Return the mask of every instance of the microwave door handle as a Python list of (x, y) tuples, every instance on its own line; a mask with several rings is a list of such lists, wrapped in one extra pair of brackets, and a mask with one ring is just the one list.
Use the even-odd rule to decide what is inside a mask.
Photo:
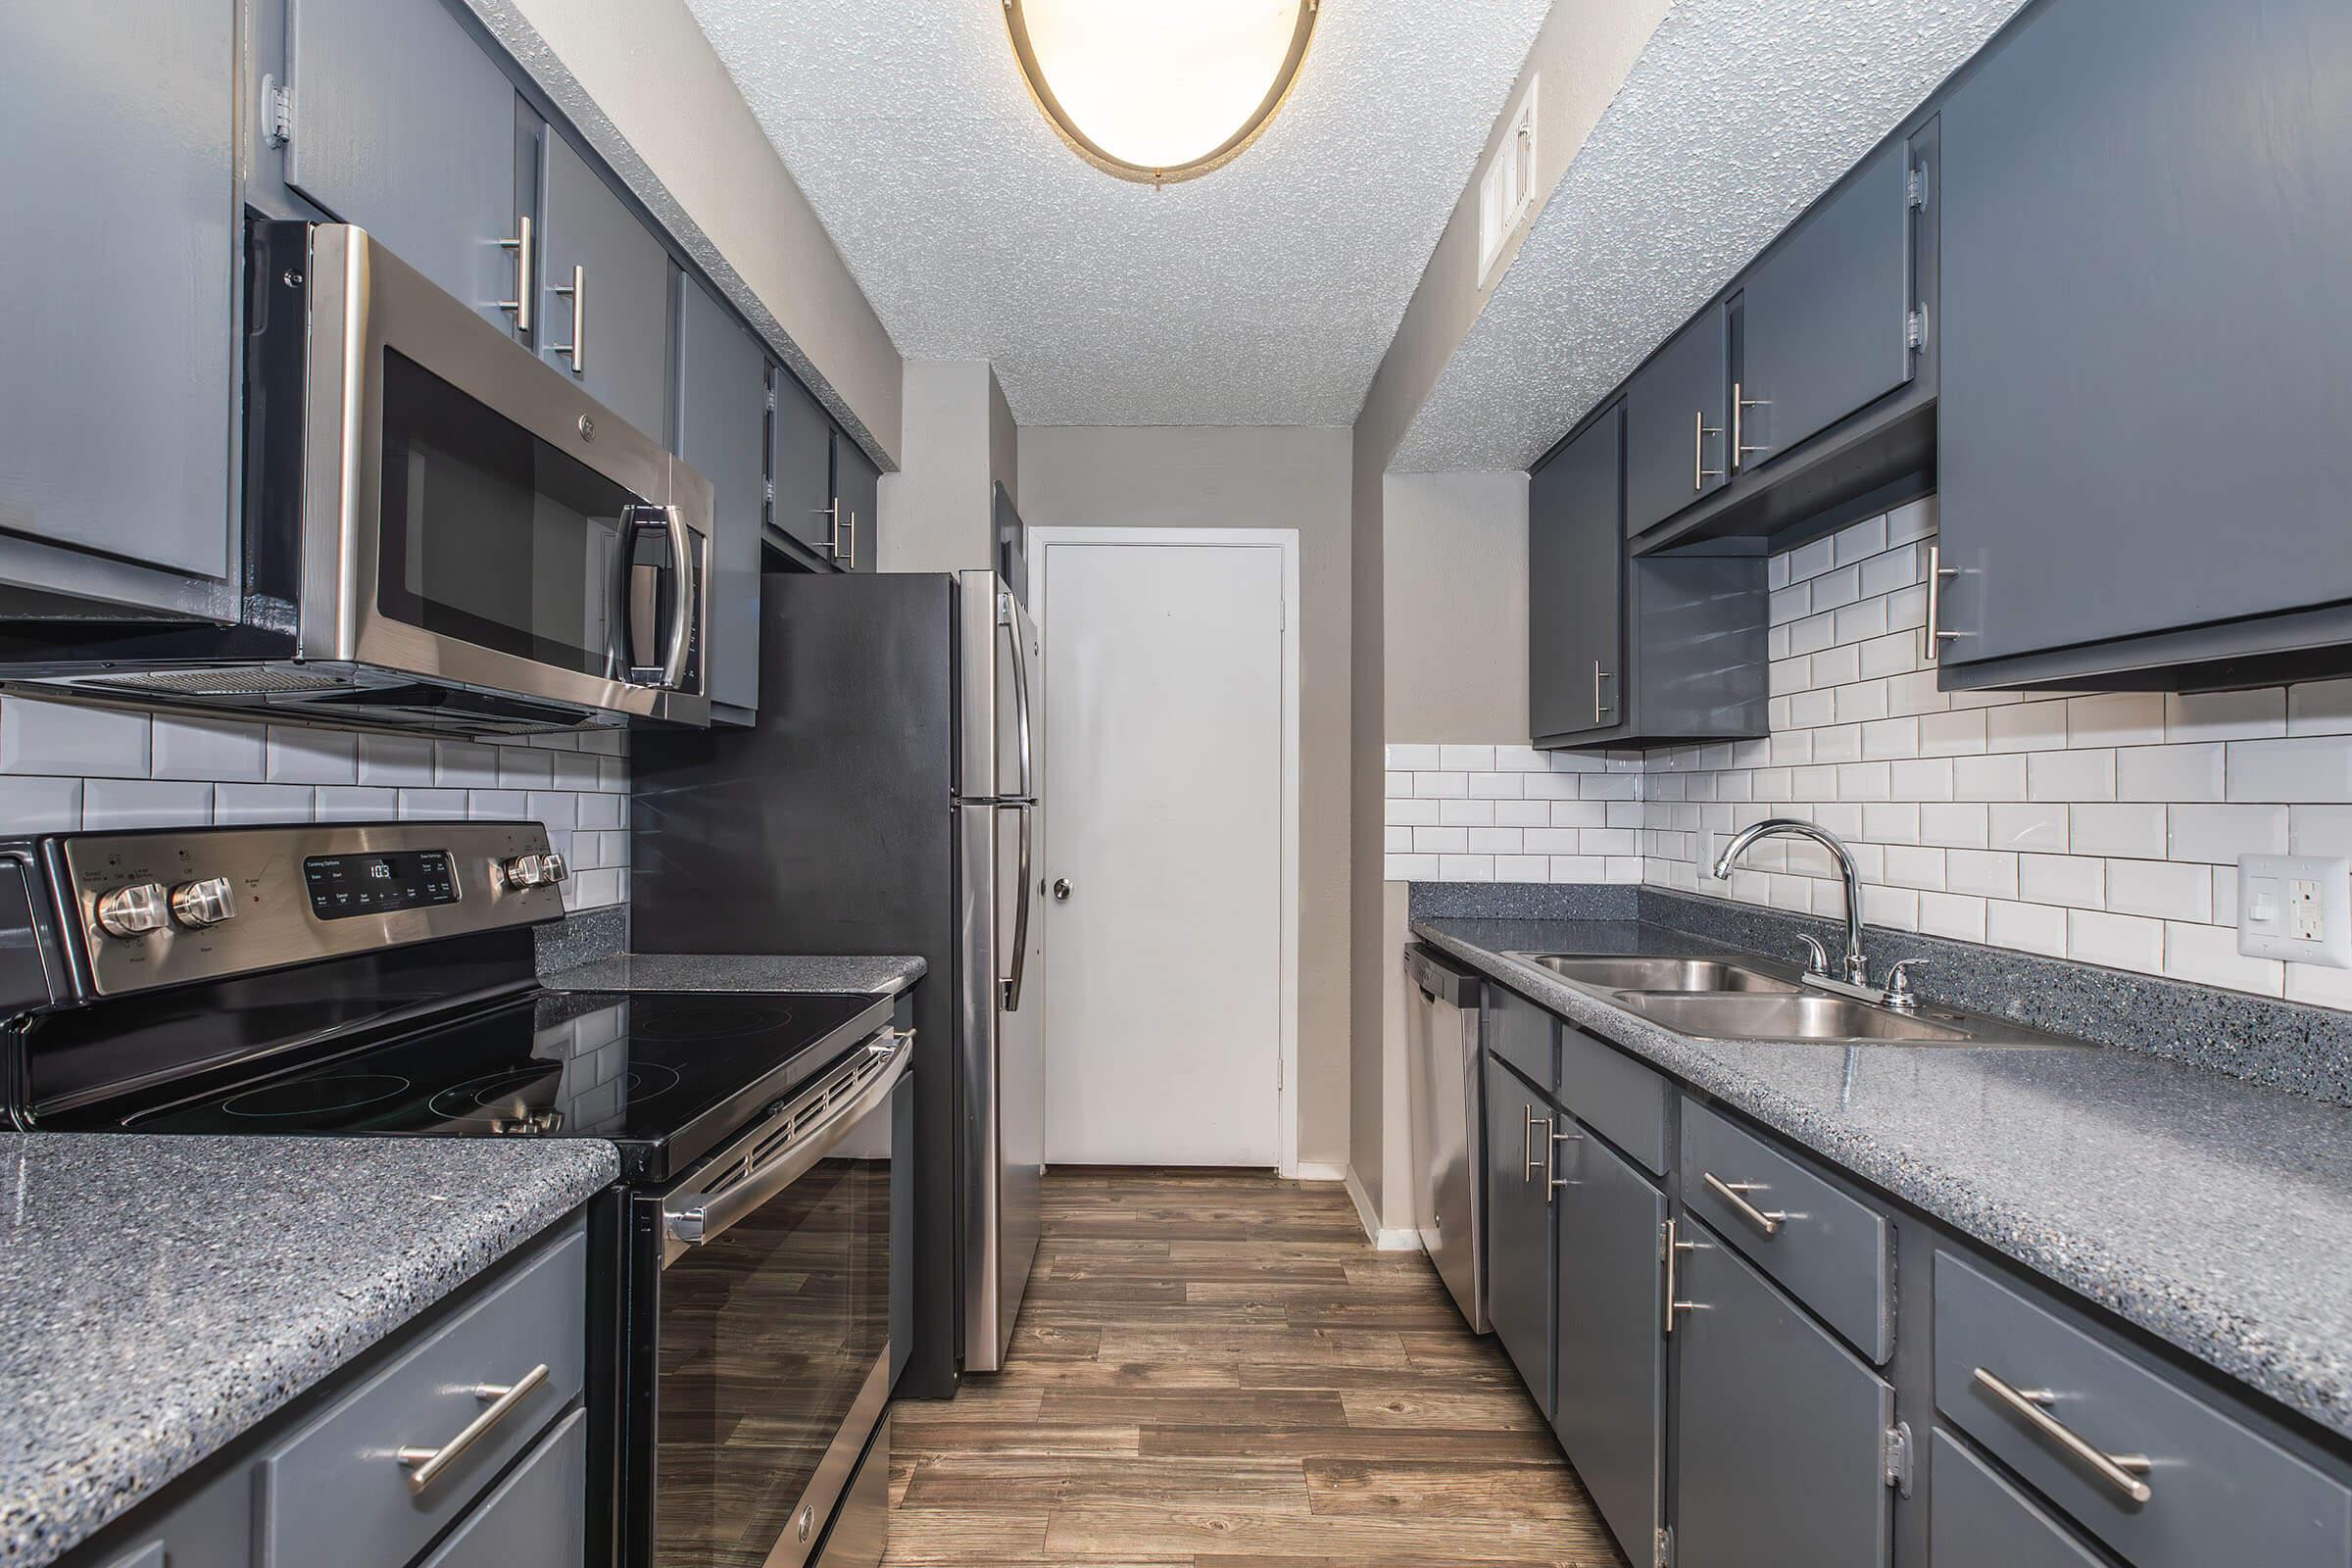
[(633, 514), (624, 512), (622, 521), (614, 536), (612, 569), (611, 576), (608, 629), (609, 657), (612, 664), (611, 678), (623, 684), (634, 684), (631, 673), (637, 665), (631, 612), (631, 592), (637, 526)]
[(1009, 974), (1001, 982), (1002, 1006), (1005, 1012), (1018, 1012), (1024, 985), (1026, 953), (1033, 893), (1033, 829), (1035, 808), (1033, 804), (1025, 802), (1005, 808), (1017, 811), (1019, 820), (1018, 890)]
[(699, 602), (698, 564), (692, 547), (692, 536), (678, 508), (673, 506), (664, 509), (671, 554), (675, 604), (663, 665), (662, 684), (668, 690), (680, 690), (684, 685), (692, 643), (694, 610)]
[[(887, 1100), (909, 1068), (914, 1037), (913, 1030), (892, 1030), (861, 1049), (888, 1057), (888, 1063), (848, 1098), (829, 1106), (819, 1120), (798, 1133), (782, 1152), (746, 1178), (713, 1194), (677, 1195), (663, 1203), (664, 1267), (687, 1250), (709, 1243), (747, 1218), (839, 1147), (857, 1124)], [(748, 1144), (763, 1139), (771, 1129), (762, 1125), (741, 1141)], [(726, 1151), (710, 1161), (712, 1169), (724, 1169), (728, 1163)]]

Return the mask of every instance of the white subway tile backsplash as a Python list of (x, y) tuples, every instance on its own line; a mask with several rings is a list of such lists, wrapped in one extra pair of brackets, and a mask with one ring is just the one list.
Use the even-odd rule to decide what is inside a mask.
[(498, 781), (498, 750), (490, 746), (465, 742), (442, 741), (436, 742), (434, 783), (442, 786), (466, 788), (494, 787)]
[(215, 785), (212, 821), (217, 825), (253, 825), (315, 820), (314, 792), (311, 786), (229, 782)]
[(150, 773), (156, 779), (254, 782), (264, 778), (266, 758), (266, 729), (261, 724), (232, 720), (158, 713), (152, 718)]
[(431, 739), (418, 736), (394, 736), (368, 734), (360, 737), (358, 781), (368, 786), (418, 787), (434, 784), (434, 747)]
[[(392, 788), (375, 786), (318, 786), (315, 792), (314, 809), (318, 820), (347, 822), (392, 820), (398, 817), (398, 792)], [(516, 816), (528, 815), (527, 811), (517, 811)]]
[(149, 774), (150, 722), (144, 714), (10, 697), (0, 700), (0, 772), (142, 778)]
[(271, 725), (268, 733), (267, 775), (269, 782), (320, 785), (356, 784), (358, 777), (358, 744), (361, 737), (355, 733), (287, 725)]
[(93, 778), (84, 783), (81, 828), (99, 831), (208, 824), (211, 820), (214, 787), (210, 783), (171, 780)]
[[(1932, 497), (1770, 558), (1769, 738), (1607, 757), (1494, 748), (1389, 747), (1389, 824), (1439, 826), (1424, 778), (1458, 773), (1460, 805), (1494, 807), (1492, 819), (1446, 818), (1462, 848), (1388, 856), (1390, 875), (1536, 878), (1539, 863), (1552, 881), (1633, 880), (1789, 909), (1836, 913), (1841, 904), (1831, 861), (1811, 845), (1758, 845), (1725, 882), (1697, 864), (1699, 829), (1722, 836), (1773, 814), (1819, 821), (1854, 849), (1868, 921), (2352, 1009), (2352, 972), (2242, 959), (2234, 954), (2235, 858), (2246, 852), (2352, 853), (2352, 679), (2220, 694), (1942, 692), (1923, 657), (1925, 541), (1935, 534)], [(1522, 800), (1492, 777), (1519, 774)]]
[(12, 835), (70, 831), (81, 826), (84, 781), (78, 777), (0, 776), (0, 821)]
[(1440, 825), (1469, 827), (1494, 825), (1496, 820), (1496, 803), (1488, 800), (1449, 799), (1439, 801), (1437, 821)]

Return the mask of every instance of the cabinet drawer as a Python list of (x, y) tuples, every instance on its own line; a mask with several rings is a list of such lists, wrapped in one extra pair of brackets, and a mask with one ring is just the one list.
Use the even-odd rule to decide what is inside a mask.
[(2102, 1560), (2024, 1494), (1998, 1476), (1940, 1428), (1934, 1431), (1930, 1458), (1930, 1568), (1980, 1568), (1992, 1563), (2004, 1568), (2102, 1568)]
[[(2182, 1385), (2133, 1360), (1949, 1252), (1937, 1251), (1934, 1267), (1936, 1402), (1939, 1413), (2139, 1568), (2208, 1568), (2221, 1563), (2261, 1563), (2266, 1568), (2340, 1567), (2352, 1559), (2352, 1494)], [(1978, 1375), (1980, 1369), (2017, 1392), (2042, 1394), (2048, 1417), (2099, 1454), (2145, 1456), (2144, 1501), (2067, 1446), (2065, 1438), (2033, 1422)]]
[[(1682, 1103), (1681, 1193), (1686, 1204), (1870, 1358), (1883, 1365), (1891, 1349), (1887, 1227), (1885, 1218), (1728, 1120), (1686, 1099)], [(1732, 1189), (1729, 1196), (1708, 1180)]]
[[(576, 1225), (534, 1259), (278, 1445), (261, 1461), (260, 1562), (266, 1568), (292, 1568), (331, 1560), (347, 1568), (398, 1568), (462, 1512), (485, 1481), (515, 1456), (583, 1385), (586, 1234)], [(402, 1447), (434, 1448), (449, 1443), (487, 1408), (477, 1390), (514, 1384), (543, 1362), (549, 1370), (543, 1381), (420, 1492), (411, 1488), (412, 1471), (394, 1456)]]
[(1600, 1133), (1652, 1174), (1664, 1171), (1669, 1095), (1667, 1081), (1600, 1039), (1563, 1022), (1559, 1028), (1557, 1087), (1560, 1100), (1577, 1118)]
[(420, 1568), (582, 1568), (586, 1542), (586, 1411), (576, 1410), (564, 1420), (513, 1473), (500, 1483)]
[(1496, 987), (1489, 989), (1490, 1002), (1484, 1021), (1487, 1043), (1492, 1050), (1537, 1087), (1549, 1093), (1559, 1088), (1558, 1046), (1559, 1023), (1550, 1012), (1509, 991)]

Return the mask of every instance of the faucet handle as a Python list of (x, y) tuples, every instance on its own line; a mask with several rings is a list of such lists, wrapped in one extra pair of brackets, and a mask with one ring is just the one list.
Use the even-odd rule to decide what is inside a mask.
[(1799, 932), (1799, 940), (1803, 943), (1809, 954), (1808, 974), (1827, 976), (1830, 972), (1830, 959), (1825, 946), (1816, 938), (1809, 934)]
[(1885, 1005), (1900, 1010), (1908, 1011), (1917, 1008), (1919, 998), (1909, 981), (1909, 971), (1915, 967), (1931, 967), (1925, 961), (1917, 959), (1896, 960), (1889, 968), (1882, 1000)]

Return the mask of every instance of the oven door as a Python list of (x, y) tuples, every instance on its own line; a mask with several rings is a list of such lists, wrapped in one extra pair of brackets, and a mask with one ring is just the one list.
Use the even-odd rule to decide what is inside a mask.
[(706, 723), (702, 649), (707, 614), (710, 484), (453, 297), (348, 224), (312, 226), (302, 438), (299, 648), (304, 660), (362, 664), (460, 686), (617, 712)]
[(906, 1171), (912, 1103), (910, 1032), (886, 1031), (665, 1193), (639, 1195), (633, 1229), (646, 1277), (633, 1309), (623, 1559), (634, 1568), (799, 1568), (808, 1560), (883, 1414), (893, 1375), (893, 1319), (906, 1309), (893, 1285), (904, 1280)]

